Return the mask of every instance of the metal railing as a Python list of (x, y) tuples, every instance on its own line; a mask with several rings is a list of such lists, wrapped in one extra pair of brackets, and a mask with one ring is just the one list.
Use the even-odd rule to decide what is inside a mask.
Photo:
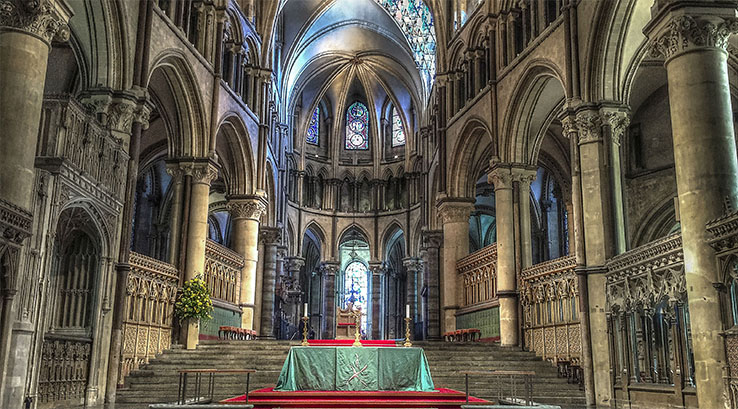
[[(245, 394), (245, 403), (248, 404), (249, 400), (250, 375), (257, 370), (249, 369), (238, 370), (236, 369), (225, 369), (221, 370), (215, 369), (187, 369), (178, 371), (179, 375), (177, 402), (178, 405), (192, 404), (209, 403), (213, 401), (215, 385), (215, 375), (220, 374), (247, 374)], [(191, 375), (195, 377), (194, 382), (194, 401), (187, 403), (187, 398), (188, 376)], [(208, 397), (205, 403), (200, 395), (203, 390), (202, 385), (203, 375), (208, 375), (207, 394)]]
[(496, 400), (495, 404), (499, 404), (503, 403), (533, 405), (533, 385), (532, 380), (536, 373), (533, 371), (509, 371), (503, 370), (481, 371), (472, 370), (474, 371), (459, 371), (458, 373), (465, 376), (465, 387), (466, 403), (469, 403), (470, 392), (469, 389), (469, 376), (477, 376), (494, 379), (488, 384), (496, 386), (493, 394)]

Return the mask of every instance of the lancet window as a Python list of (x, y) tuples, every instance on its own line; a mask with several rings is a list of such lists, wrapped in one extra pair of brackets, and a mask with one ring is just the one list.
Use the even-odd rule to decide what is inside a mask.
[(350, 105), (346, 113), (346, 127), (345, 148), (348, 150), (367, 150), (369, 145), (368, 141), (369, 115), (367, 107), (362, 103), (357, 101)]
[(392, 147), (396, 147), (405, 145), (406, 140), (405, 133), (401, 117), (397, 109), (393, 107), (392, 112)]
[(320, 111), (320, 107), (316, 107), (311, 117), (306, 134), (306, 142), (311, 144), (318, 145), (319, 143), (319, 133), (320, 129), (319, 125)]

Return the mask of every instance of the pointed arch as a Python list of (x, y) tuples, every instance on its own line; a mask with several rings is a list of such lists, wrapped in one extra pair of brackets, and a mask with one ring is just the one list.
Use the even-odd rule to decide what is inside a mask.
[(479, 169), (486, 169), (489, 165), (489, 160), (497, 154), (496, 145), (489, 127), (483, 119), (478, 117), (470, 117), (459, 132), (455, 145), (451, 151), (448, 169), (448, 185), (446, 189), (449, 194), (455, 197), (473, 197), (475, 184), (478, 177)]
[(216, 151), (227, 186), (227, 195), (238, 195), (253, 194), (255, 190), (254, 183), (256, 179), (255, 168), (255, 157), (250, 143), (251, 139), (247, 129), (241, 118), (234, 113), (229, 112), (220, 120), (216, 134)]

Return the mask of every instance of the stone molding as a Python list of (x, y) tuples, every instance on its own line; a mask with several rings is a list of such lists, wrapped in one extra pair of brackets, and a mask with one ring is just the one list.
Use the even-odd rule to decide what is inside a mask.
[(653, 35), (648, 36), (653, 38), (650, 47), (650, 54), (654, 57), (662, 57), (668, 60), (683, 53), (696, 49), (718, 49), (727, 52), (728, 39), (731, 34), (738, 33), (738, 19), (733, 17), (677, 15), (665, 17), (669, 20), (661, 26), (664, 27)]
[(327, 262), (322, 262), (320, 265), (320, 270), (323, 275), (330, 276), (334, 276), (338, 273), (340, 266), (341, 265), (337, 262), (333, 261), (325, 261)]
[(610, 127), (610, 133), (612, 142), (620, 147), (624, 136), (630, 124), (630, 113), (623, 110), (604, 108), (600, 111), (602, 116)]
[(29, 1), (17, 0), (0, 0), (0, 31), (8, 28), (28, 33), (40, 39), (50, 46), (52, 39), (64, 42), (69, 40), (70, 32), (67, 22), (71, 13), (60, 1), (42, 0)]
[(440, 230), (423, 230), (421, 233), (422, 243), (422, 247), (427, 250), (429, 248), (433, 248), (437, 249), (443, 246), (443, 232)]
[(448, 198), (440, 201), (438, 205), (438, 213), (444, 223), (455, 223), (468, 222), (469, 219), (474, 208), (474, 204), (467, 199), (455, 198)]
[(578, 144), (581, 145), (589, 143), (598, 142), (602, 142), (602, 118), (598, 111), (590, 110), (585, 110), (576, 113), (574, 123), (578, 137)]
[(267, 204), (265, 199), (261, 197), (252, 197), (254, 198), (228, 199), (227, 207), (231, 215), (235, 219), (246, 219), (259, 221), (261, 217), (267, 210)]
[(281, 229), (275, 227), (261, 226), (259, 232), (259, 237), (261, 242), (266, 245), (275, 245), (281, 242)]
[(305, 259), (301, 257), (293, 256), (295, 257), (286, 257), (285, 259), (287, 270), (292, 274), (299, 273), (300, 269), (305, 265)]
[(387, 269), (386, 265), (382, 262), (375, 261), (373, 262), (369, 262), (369, 270), (372, 271), (372, 275), (375, 276), (381, 276), (386, 274), (387, 270)]
[(6, 241), (15, 245), (21, 245), (24, 240), (31, 235), (31, 231), (33, 219), (33, 215), (29, 212), (22, 208), (0, 198), (0, 241)]
[(515, 182), (526, 185), (529, 189), (530, 184), (536, 179), (537, 175), (537, 170), (530, 168), (511, 168), (512, 177), (512, 181)]

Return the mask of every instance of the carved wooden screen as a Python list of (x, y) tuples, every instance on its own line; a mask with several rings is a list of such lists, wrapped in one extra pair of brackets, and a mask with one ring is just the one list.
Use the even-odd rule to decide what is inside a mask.
[(40, 406), (55, 407), (61, 404), (83, 404), (89, 375), (89, 365), (92, 343), (92, 315), (94, 279), (97, 275), (99, 263), (99, 255), (96, 247), (88, 235), (80, 231), (75, 231), (58, 246), (55, 273), (52, 277), (51, 304), (53, 308), (51, 328), (44, 337), (39, 378), (38, 397)]
[(495, 243), (469, 255), (457, 261), (456, 269), (463, 293), (463, 307), (491, 302), (497, 299), (496, 277), (497, 247)]

